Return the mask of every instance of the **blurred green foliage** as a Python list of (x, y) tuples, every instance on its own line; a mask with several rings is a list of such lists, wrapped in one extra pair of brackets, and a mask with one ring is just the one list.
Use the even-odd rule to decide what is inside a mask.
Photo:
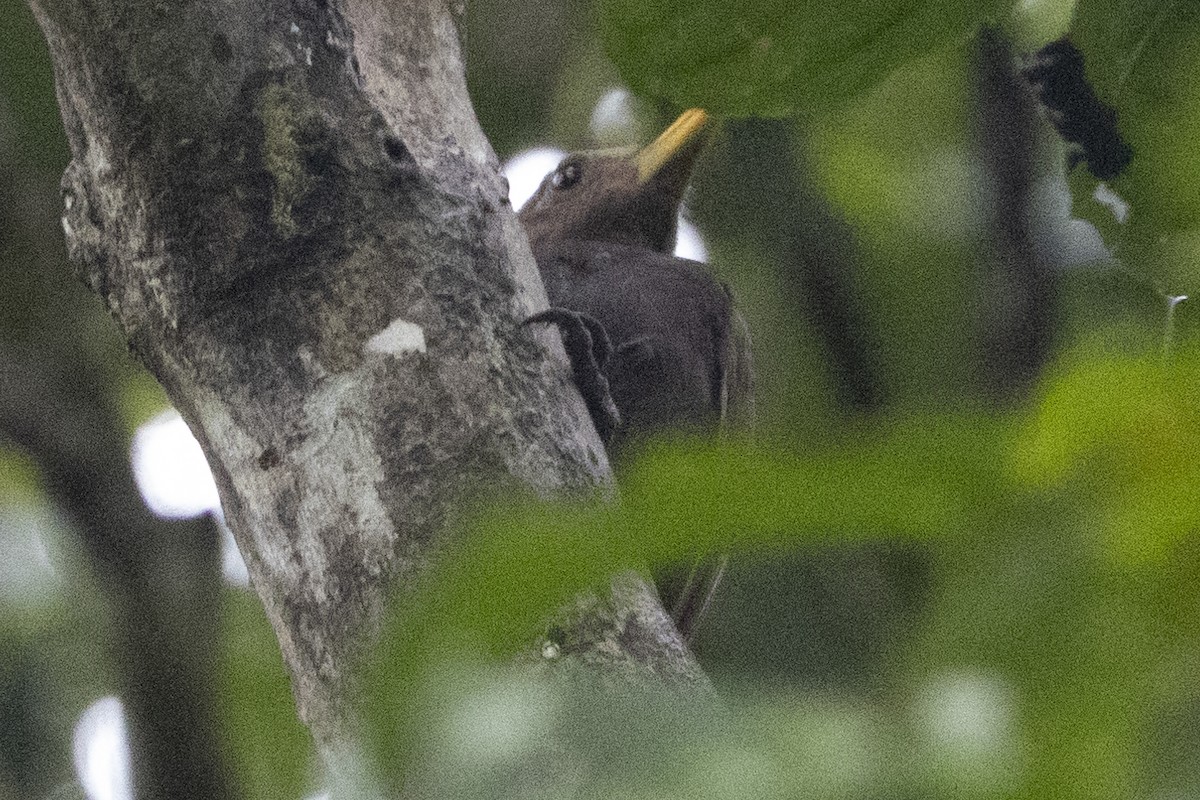
[(106, 657), (107, 609), (97, 588), (87, 574), (83, 558), (71, 540), (61, 537), (62, 520), (41, 501), (32, 479), (36, 472), (10, 456), (0, 462), (0, 553), (4, 554), (0, 575), (0, 796), (7, 789), (11, 796), (39, 796), (70, 780), (72, 730), (81, 712), (111, 687), (112, 671)]
[[(478, 508), (419, 587), (409, 587), (370, 657), (363, 701), (375, 775), (417, 797), (830, 798), (935, 797), (1179, 797), (1200, 794), (1198, 467), (1198, 314), (1183, 302), (1169, 327), (1167, 293), (1194, 292), (1200, 16), (1191, 2), (1096, 0), (1034, 2), (764, 3), (479, 0), (467, 16), (471, 92), (482, 122), (502, 156), (546, 142), (570, 148), (644, 140), (682, 105), (704, 104), (722, 116), (785, 115), (787, 183), (768, 187), (779, 209), (704, 208), (712, 268), (732, 284), (755, 334), (761, 424), (754, 441), (661, 443), (624, 477), (618, 502), (508, 503)], [(969, 39), (982, 20), (999, 20), (1030, 50), (1070, 29), (1136, 154), (1130, 170), (1111, 185), (1132, 207), (1124, 226), (1091, 200), (1096, 184), (1079, 166), (1070, 177), (1077, 213), (1095, 222), (1118, 257), (1055, 269), (1054, 359), (1034, 392), (998, 409), (976, 387), (979, 309), (995, 299), (981, 285), (990, 187), (980, 168)], [(44, 793), (68, 778), (70, 720), (113, 685), (101, 639), (109, 612), (74, 560), (62, 522), (37, 528), (17, 511), (43, 502), (28, 462), (0, 453), (0, 532), (16, 553), (34, 532), (50, 543), (57, 576), (37, 603), (21, 605), (5, 592), (0, 637), (0, 795), (17, 785)], [(540, 643), (547, 663), (569, 644), (545, 623), (551, 608), (623, 571), (713, 550), (733, 553), (731, 573), (694, 645), (723, 703), (557, 680), (513, 657)], [(220, 707), (247, 797), (300, 797), (314, 785), (309, 741), (297, 720), (274, 638), (252, 596), (231, 590), (225, 597)], [(851, 267), (843, 279), (866, 326), (885, 401), (867, 414), (840, 406), (819, 320), (798, 310), (794, 268), (752, 218), (804, 228), (815, 206), (845, 225), (833, 235)], [(30, 191), (52, 208), (65, 151), (53, 114), (48, 67), (27, 9), (18, 3), (0, 33), (0, 132), (10, 130)], [(754, 195), (737, 184), (740, 151), (762, 144), (722, 133), (697, 181), (728, 203)], [(154, 384), (122, 365), (111, 376), (131, 426), (162, 404)], [(1044, 123), (1032, 159), (1041, 191), (1061, 185), (1062, 149)], [(639, 93), (617, 131), (592, 124), (596, 101), (623, 83)], [(1, 319), (29, 321), (29, 307), (10, 292)], [(1030, 215), (1065, 220), (1065, 209), (1037, 196)], [(42, 250), (61, 263), (61, 242), (39, 237)], [(80, 329), (106, 321), (95, 307)]]
[[(1167, 366), (1157, 353), (1137, 358), (1070, 352), (1027, 412), (990, 420), (981, 416), (909, 419), (820, 453), (784, 453), (733, 446), (678, 445), (642, 460), (615, 507), (523, 505), (487, 513), (444, 559), (416, 603), (410, 599), (384, 639), (370, 692), (377, 758), (398, 778), (433, 780), (429, 796), (479, 780), (471, 796), (522, 796), (528, 784), (484, 770), (443, 780), (425, 769), (447, 740), (428, 741), (428, 725), (455, 709), (449, 740), (480, 736), (485, 713), (523, 731), (494, 734), (521, 739), (508, 766), (534, 770), (548, 743), (591, 734), (585, 745), (558, 754), (555, 770), (583, 770), (618, 796), (736, 797), (845, 796), (1135, 797), (1196, 771), (1173, 767), (1162, 774), (1144, 767), (1161, 756), (1147, 743), (1194, 736), (1200, 637), (1195, 453), (1199, 444), (1193, 391), (1200, 376), (1200, 351), (1191, 349)], [(611, 694), (528, 677), (504, 665), (530, 641), (554, 642), (554, 631), (537, 627), (549, 610), (619, 570), (684, 558), (698, 549), (731, 551), (736, 559), (760, 559), (781, 547), (860, 538), (916, 538), (930, 546), (936, 590), (921, 629), (896, 648), (888, 690), (873, 700), (763, 688), (729, 677), (732, 716), (660, 707), (661, 699), (612, 700)], [(594, 747), (616, 748), (624, 757), (661, 751), (653, 780), (595, 761)], [(850, 759), (839, 748), (852, 748), (854, 778), (811, 758)], [(615, 715), (617, 720), (597, 726), (594, 715)], [(719, 774), (717, 789), (698, 776)]]
[(888, 348), (885, 381), (899, 402), (923, 402), (935, 395), (949, 403), (969, 389), (973, 371), (971, 321), (977, 288), (971, 268), (983, 211), (983, 193), (972, 153), (968, 150), (968, 62), (963, 48), (909, 63), (842, 112), (825, 116), (812, 124), (809, 145), (817, 183), (832, 203), (854, 227), (869, 267), (858, 273), (858, 302), (866, 307)]
[(5, 22), (0, 28), (0, 76), (4, 77), (0, 90), (0, 107), (5, 108), (4, 127), (11, 126), (16, 140), (16, 148), (33, 166), (46, 169), (62, 169), (66, 165), (69, 155), (54, 92), (53, 80), (41, 34), (27, 5), (19, 0), (1, 0), (0, 15)]
[(749, 0), (733, 3), (717, 0), (693, 0), (683, 3), (660, 0), (601, 0), (601, 28), (607, 52), (632, 88), (647, 96), (667, 98), (681, 106), (700, 106), (726, 116), (785, 116), (837, 107), (909, 59), (961, 43), (982, 23), (1011, 6), (1010, 0), (928, 0), (901, 4), (886, 0), (845, 0), (835, 3), (818, 0)]
[(250, 592), (230, 590), (224, 593), (221, 611), (225, 632), (220, 662), (220, 706), (230, 747), (245, 796), (251, 798), (300, 798), (315, 782), (312, 747), (308, 732), (297, 718), (289, 681), (272, 631), (257, 597)]

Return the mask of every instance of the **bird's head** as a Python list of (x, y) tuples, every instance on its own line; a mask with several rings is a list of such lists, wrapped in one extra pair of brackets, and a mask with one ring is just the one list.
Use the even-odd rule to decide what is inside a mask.
[(704, 142), (708, 116), (702, 109), (688, 109), (652, 143), (639, 150), (588, 151), (569, 155), (544, 180), (519, 214), (531, 242), (574, 240), (616, 242), (670, 253), (676, 242), (678, 209), (694, 164)]

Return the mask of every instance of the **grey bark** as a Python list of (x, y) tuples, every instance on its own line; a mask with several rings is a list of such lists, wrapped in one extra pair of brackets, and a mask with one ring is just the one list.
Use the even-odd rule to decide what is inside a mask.
[[(63, 182), (68, 250), (81, 276), (107, 305), (131, 348), (161, 382), (201, 443), (217, 480), (226, 516), (281, 644), (300, 712), (327, 757), (349, 743), (351, 660), (370, 642), (387, 587), (417, 578), (472, 493), (508, 484), (545, 494), (596, 489), (610, 481), (606, 457), (570, 379), (556, 334), (519, 326), (546, 302), (527, 244), (510, 208), (495, 156), (474, 117), (465, 88), (457, 28), (462, 9), (433, 0), (265, 0), (259, 3), (205, 0), (182, 4), (77, 0), (31, 0), (54, 59), (58, 95), (73, 155)], [(651, 593), (622, 585), (607, 598), (591, 603), (574, 657), (593, 667), (704, 685)]]
[(1032, 210), (1036, 178), (1036, 111), (1034, 95), (1018, 72), (1011, 44), (1001, 31), (987, 27), (980, 32), (973, 53), (973, 80), (975, 85), (974, 142), (987, 184), (984, 237), (980, 244), (980, 296), (978, 318), (980, 359), (979, 384), (986, 397), (1001, 405), (1023, 400), (1034, 386), (1051, 355), (1055, 337), (1058, 289), (1056, 273), (1036, 245)]

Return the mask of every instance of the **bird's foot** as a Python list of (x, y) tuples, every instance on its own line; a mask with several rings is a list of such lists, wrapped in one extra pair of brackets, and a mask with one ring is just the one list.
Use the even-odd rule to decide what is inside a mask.
[(523, 324), (540, 323), (551, 323), (558, 326), (566, 352), (571, 362), (574, 380), (585, 402), (601, 440), (607, 444), (622, 420), (612, 397), (609, 383), (604, 371), (613, 354), (613, 348), (607, 332), (601, 323), (588, 315), (557, 306), (527, 318)]

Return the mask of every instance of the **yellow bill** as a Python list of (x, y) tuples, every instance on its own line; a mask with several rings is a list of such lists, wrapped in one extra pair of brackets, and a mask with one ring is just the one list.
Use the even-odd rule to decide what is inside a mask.
[(637, 153), (635, 158), (637, 165), (639, 182), (644, 183), (652, 178), (682, 150), (689, 144), (694, 142), (708, 123), (709, 117), (703, 109), (693, 108), (686, 111), (656, 139)]

